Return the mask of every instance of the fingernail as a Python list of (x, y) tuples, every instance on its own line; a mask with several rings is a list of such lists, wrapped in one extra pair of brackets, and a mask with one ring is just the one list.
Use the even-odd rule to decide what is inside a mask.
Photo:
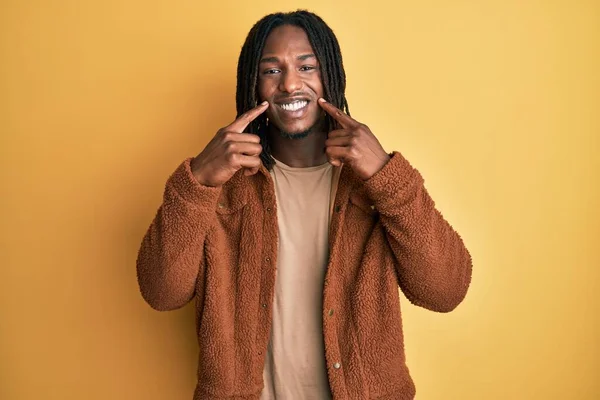
[(262, 105), (263, 105), (263, 106), (268, 104), (268, 101), (264, 101), (260, 104)]
[(318, 101), (322, 103), (328, 102), (323, 98), (319, 98), (319, 100)]

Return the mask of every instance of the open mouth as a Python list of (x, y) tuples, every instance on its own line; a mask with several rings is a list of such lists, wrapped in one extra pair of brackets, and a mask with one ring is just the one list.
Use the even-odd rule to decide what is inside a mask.
[(277, 106), (281, 109), (287, 112), (291, 113), (295, 113), (303, 111), (307, 106), (309, 102), (308, 100), (294, 100), (294, 101), (283, 103), (277, 103)]

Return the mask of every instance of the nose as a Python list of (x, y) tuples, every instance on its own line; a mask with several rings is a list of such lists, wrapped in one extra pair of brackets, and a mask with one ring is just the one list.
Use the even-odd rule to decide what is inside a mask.
[(290, 93), (294, 93), (302, 89), (303, 83), (298, 73), (294, 69), (290, 69), (282, 73), (279, 88), (280, 91)]

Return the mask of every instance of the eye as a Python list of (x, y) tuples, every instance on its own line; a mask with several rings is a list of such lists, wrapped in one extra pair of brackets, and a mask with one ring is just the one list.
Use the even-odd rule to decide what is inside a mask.
[(316, 68), (316, 67), (308, 65), (307, 65), (300, 67), (300, 71), (306, 71), (315, 70)]
[(274, 74), (280, 72), (280, 70), (272, 68), (273, 69), (268, 69), (263, 72), (263, 74), (267, 75)]

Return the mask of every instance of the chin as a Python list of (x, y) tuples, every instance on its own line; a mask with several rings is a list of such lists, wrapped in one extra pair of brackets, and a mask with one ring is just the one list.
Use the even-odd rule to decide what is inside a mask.
[(318, 130), (322, 125), (318, 118), (316, 118), (310, 122), (296, 121), (298, 123), (287, 124), (282, 121), (278, 121), (273, 126), (280, 132), (283, 137), (291, 137), (295, 138), (298, 136), (303, 138), (307, 136), (311, 133)]
[(315, 129), (315, 124), (311, 125), (304, 125), (300, 126), (296, 125), (288, 126), (282, 125), (276, 127), (279, 132), (280, 136), (290, 139), (302, 139), (310, 135)]

